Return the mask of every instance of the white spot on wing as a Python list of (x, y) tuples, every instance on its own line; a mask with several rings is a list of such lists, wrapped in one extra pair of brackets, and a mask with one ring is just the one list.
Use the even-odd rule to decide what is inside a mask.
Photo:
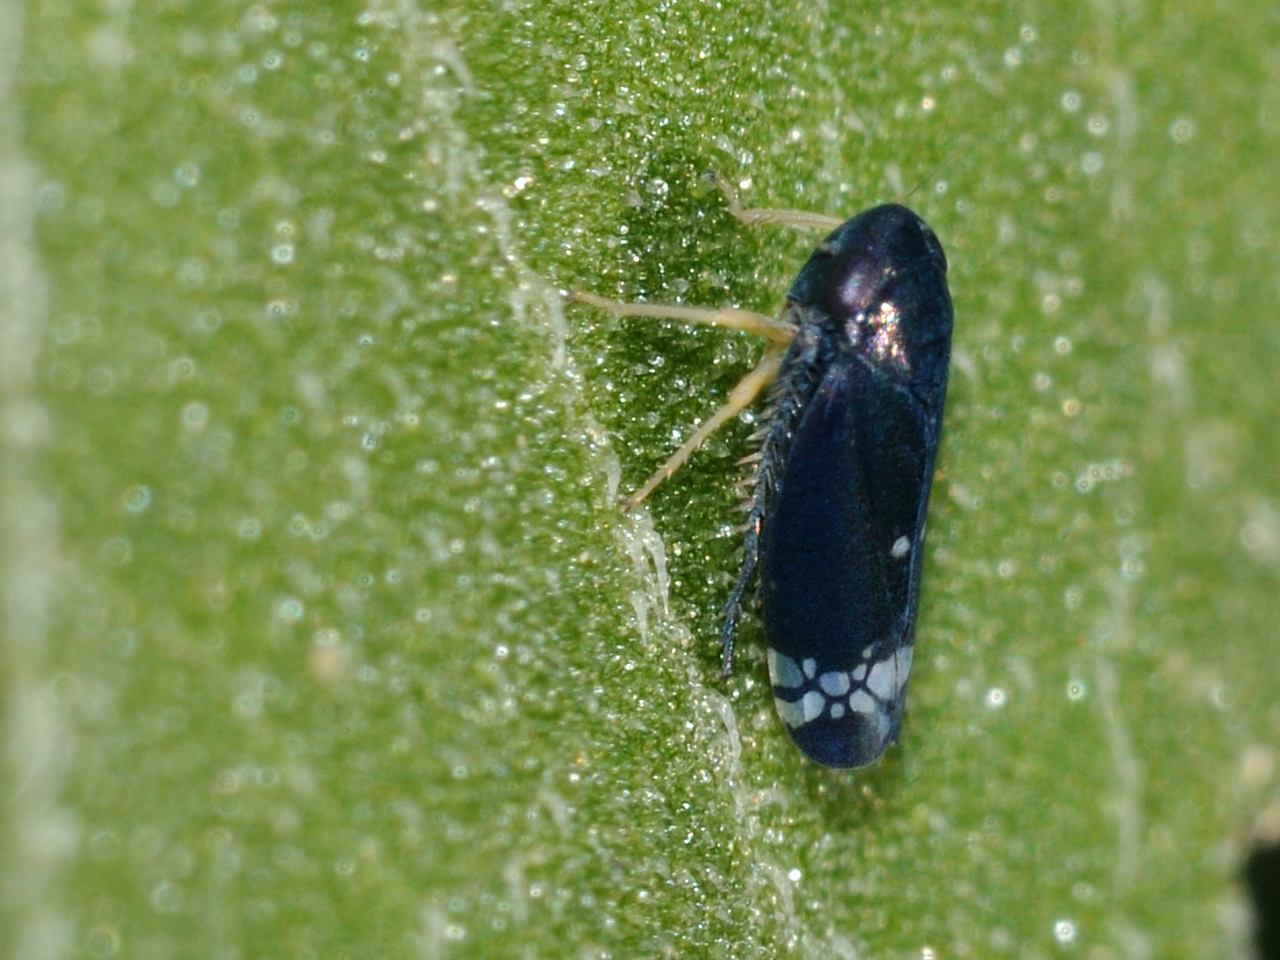
[(811, 690), (804, 695), (801, 702), (803, 710), (803, 722), (807, 723), (818, 718), (821, 714), (826, 704), (826, 698), (818, 691)]
[(781, 719), (788, 728), (794, 729), (804, 724), (804, 712), (800, 702), (788, 701), (775, 697), (775, 708)]
[(804, 682), (804, 678), (797, 663), (790, 657), (770, 648), (767, 655), (769, 672), (773, 685), (785, 688), (794, 688), (802, 686)]
[(807, 658), (803, 660), (802, 666), (805, 677), (811, 679), (815, 676), (816, 670), (816, 660), (812, 658)]
[(877, 697), (883, 700), (888, 699), (896, 694), (895, 671), (896, 662), (892, 657), (877, 662), (871, 669), (866, 681), (866, 688)]
[(845, 709), (845, 705), (841, 702), (831, 704), (830, 709), (830, 714), (833, 719), (839, 719), (844, 715)]
[(896, 689), (899, 694), (905, 686), (911, 670), (913, 658), (913, 645), (899, 649), (895, 654), (896, 678)]
[(849, 674), (843, 671), (832, 671), (821, 674), (818, 678), (818, 684), (825, 693), (832, 696), (841, 696), (849, 691), (851, 684)]
[(865, 663), (861, 663), (852, 673), (852, 680), (857, 683), (861, 683), (864, 679), (868, 671), (868, 665)]
[(873, 698), (864, 690), (858, 690), (851, 694), (849, 698), (849, 706), (851, 711), (869, 716), (873, 716), (880, 712), (878, 706)]
[(878, 709), (876, 715), (876, 722), (878, 734), (882, 745), (886, 743), (890, 732), (891, 723), (888, 712), (883, 709)]
[(890, 554), (893, 559), (901, 559), (909, 554), (911, 545), (909, 538), (904, 535), (896, 539), (891, 548)]

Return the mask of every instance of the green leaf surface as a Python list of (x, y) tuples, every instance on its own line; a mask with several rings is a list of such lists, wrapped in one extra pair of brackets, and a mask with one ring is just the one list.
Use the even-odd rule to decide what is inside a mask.
[[(481, 957), (1210, 958), (1247, 955), (1248, 919), (1236, 876), (1250, 822), (1280, 791), (1280, 434), (1277, 430), (1280, 26), (1270, 5), (914, 5), (541, 2), (497, 4), (72, 3), (3, 1), (0, 52), (0, 578), (3, 582), (4, 850), (0, 862), (0, 955), (8, 957)], [(562, 301), (561, 290), (774, 311), (813, 239), (739, 225), (701, 176), (715, 169), (740, 182), (746, 203), (842, 214), (904, 198), (930, 222), (946, 247), (957, 316), (952, 387), (933, 503), (914, 678), (902, 742), (872, 769), (838, 774), (804, 761), (773, 714), (757, 624), (747, 621), (735, 676), (718, 678), (717, 617), (739, 556), (735, 485), (752, 424), (735, 422), (634, 515), (615, 507), (748, 370), (760, 347), (742, 335), (610, 316)]]

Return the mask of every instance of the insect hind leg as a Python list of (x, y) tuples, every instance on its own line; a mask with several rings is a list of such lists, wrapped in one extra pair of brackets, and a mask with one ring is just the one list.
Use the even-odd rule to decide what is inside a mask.
[(737, 628), (741, 615), (743, 598), (749, 588), (757, 566), (759, 554), (759, 544), (766, 504), (768, 480), (767, 471), (762, 469), (756, 480), (756, 485), (752, 496), (744, 538), (744, 556), (738, 577), (722, 612), (722, 662), (721, 673), (725, 678), (732, 673)]
[(624, 509), (629, 510), (640, 504), (657, 486), (675, 473), (712, 434), (753, 402), (760, 392), (770, 385), (777, 376), (785, 347), (774, 343), (767, 350), (760, 363), (733, 388), (727, 401), (714, 413), (699, 425), (692, 435), (647, 479), (645, 483), (624, 501)]

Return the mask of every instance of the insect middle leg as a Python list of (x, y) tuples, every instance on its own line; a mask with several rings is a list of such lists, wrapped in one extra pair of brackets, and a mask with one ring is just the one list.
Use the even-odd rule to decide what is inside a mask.
[(793, 338), (795, 329), (793, 325), (756, 312), (734, 308), (703, 308), (672, 304), (656, 304), (618, 301), (582, 291), (572, 291), (568, 296), (569, 300), (588, 304), (621, 317), (630, 316), (677, 320), (688, 323), (714, 325), (759, 335), (775, 343), (788, 344)]

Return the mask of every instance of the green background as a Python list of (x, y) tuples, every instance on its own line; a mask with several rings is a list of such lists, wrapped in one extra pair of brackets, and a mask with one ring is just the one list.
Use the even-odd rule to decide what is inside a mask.
[[(410, 1), (318, 4), (0, 2), (0, 490), (5, 774), (0, 955), (40, 957), (1204, 957), (1243, 956), (1248, 920), (1236, 873), (1250, 822), (1279, 792), (1280, 508), (1276, 387), (1280, 294), (1280, 28), (1274, 4), (918, 5), (540, 2), (424, 8)], [(751, 423), (734, 423), (634, 516), (615, 507), (749, 368), (760, 347), (741, 335), (612, 317), (561, 302), (560, 289), (774, 311), (811, 238), (740, 227), (699, 177), (714, 168), (742, 183), (745, 202), (842, 214), (908, 196), (945, 244), (957, 314), (951, 394), (933, 503), (914, 679), (902, 743), (872, 769), (835, 774), (804, 761), (773, 714), (756, 623), (747, 622), (736, 676), (718, 679), (717, 613), (738, 563), (734, 482)]]

